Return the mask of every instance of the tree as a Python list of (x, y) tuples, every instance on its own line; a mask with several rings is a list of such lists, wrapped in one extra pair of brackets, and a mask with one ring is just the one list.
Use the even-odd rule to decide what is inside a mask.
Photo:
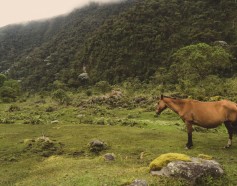
[(2, 87), (4, 83), (7, 78), (4, 74), (0, 74), (0, 87)]
[(53, 99), (57, 101), (61, 104), (69, 104), (70, 100), (70, 98), (67, 93), (63, 90), (61, 89), (57, 89), (59, 90), (54, 91), (52, 97)]
[(20, 94), (20, 83), (16, 80), (11, 79), (7, 79), (6, 75), (0, 74), (0, 97), (3, 102), (12, 102), (16, 101), (17, 98)]
[(179, 83), (187, 80), (196, 83), (200, 81), (204, 78), (210, 75), (215, 75), (223, 77), (231, 71), (231, 55), (227, 52), (222, 47), (218, 46), (211, 46), (207, 44), (203, 43), (198, 43), (200, 44), (190, 45), (182, 48), (173, 54), (172, 59), (173, 62), (171, 66), (171, 70), (176, 77)]
[(224, 94), (224, 88), (220, 89), (223, 82), (221, 78), (225, 77), (229, 74), (231, 74), (231, 69), (232, 65), (231, 60), (231, 55), (220, 46), (211, 46), (207, 44), (203, 43), (198, 43), (200, 44), (191, 45), (184, 47), (180, 49), (172, 55), (172, 64), (170, 68), (170, 74), (176, 81), (177, 86), (176, 87), (178, 91), (196, 97), (203, 96), (212, 96), (217, 95)]
[(12, 102), (16, 101), (17, 95), (18, 95), (16, 90), (10, 87), (4, 86), (5, 87), (1, 87), (0, 92), (0, 96), (3, 102)]

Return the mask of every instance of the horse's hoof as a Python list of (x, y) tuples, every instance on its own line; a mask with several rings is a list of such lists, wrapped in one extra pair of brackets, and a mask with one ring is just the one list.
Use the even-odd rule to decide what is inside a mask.
[(192, 146), (186, 146), (185, 148), (186, 150), (190, 150)]
[(228, 145), (224, 146), (225, 149), (227, 149), (231, 147), (231, 145)]
[(192, 146), (193, 148), (193, 144), (186, 144), (186, 149), (191, 149)]

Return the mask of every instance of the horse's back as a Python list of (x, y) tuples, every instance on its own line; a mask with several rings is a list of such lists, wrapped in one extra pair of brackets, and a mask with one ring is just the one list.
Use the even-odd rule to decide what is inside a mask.
[(237, 111), (237, 104), (228, 100), (213, 101), (209, 102), (204, 102), (195, 100), (191, 100), (191, 103), (193, 107), (199, 107), (203, 109), (205, 108), (209, 109), (210, 108), (211, 110), (220, 109), (226, 109), (230, 110)]
[(186, 108), (186, 113), (191, 113), (194, 124), (195, 123), (200, 126), (202, 126), (208, 128), (216, 127), (218, 125), (229, 119), (232, 120), (237, 120), (237, 109), (236, 104), (230, 101), (226, 100), (217, 101), (213, 102), (203, 102), (195, 100), (189, 100), (191, 101), (187, 101)]

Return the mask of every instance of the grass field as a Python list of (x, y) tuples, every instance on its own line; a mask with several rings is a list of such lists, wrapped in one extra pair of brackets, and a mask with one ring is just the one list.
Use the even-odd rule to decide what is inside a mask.
[[(144, 179), (151, 185), (188, 185), (185, 181), (151, 176), (148, 167), (150, 162), (158, 156), (162, 154), (171, 152), (182, 153), (192, 156), (198, 156), (198, 154), (206, 154), (214, 157), (215, 160), (222, 164), (226, 174), (223, 178), (214, 180), (209, 179), (206, 185), (237, 185), (237, 140), (234, 135), (233, 146), (229, 149), (222, 148), (226, 145), (228, 136), (224, 127), (209, 131), (205, 130), (193, 133), (194, 146), (190, 151), (184, 148), (187, 138), (183, 123), (176, 115), (169, 111), (163, 113), (159, 118), (155, 117), (153, 112), (143, 108), (125, 109), (127, 108), (115, 108), (109, 109), (102, 105), (95, 105), (92, 107), (84, 108), (76, 107), (71, 105), (67, 106), (59, 105), (51, 100), (47, 100), (43, 102), (38, 101), (37, 99), (15, 104), (1, 104), (0, 113), (0, 161), (1, 165), (0, 172), (0, 185), (80, 185), (84, 186), (121, 185), (126, 185), (137, 179)], [(38, 151), (29, 150), (29, 146), (28, 141), (44, 136), (50, 138), (53, 142), (61, 145), (60, 153), (52, 151), (52, 154), (43, 154)], [(88, 150), (88, 143), (95, 139), (99, 139), (108, 145), (108, 149), (97, 154), (93, 153)], [(116, 156), (115, 161), (104, 161), (103, 155), (107, 153), (114, 153)], [(46, 110), (50, 107), (54, 108), (50, 112)]]

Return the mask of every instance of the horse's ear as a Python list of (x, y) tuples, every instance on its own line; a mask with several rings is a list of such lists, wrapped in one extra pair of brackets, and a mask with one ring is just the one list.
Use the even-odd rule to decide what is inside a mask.
[(164, 96), (163, 97), (163, 93), (160, 98), (162, 100)]

